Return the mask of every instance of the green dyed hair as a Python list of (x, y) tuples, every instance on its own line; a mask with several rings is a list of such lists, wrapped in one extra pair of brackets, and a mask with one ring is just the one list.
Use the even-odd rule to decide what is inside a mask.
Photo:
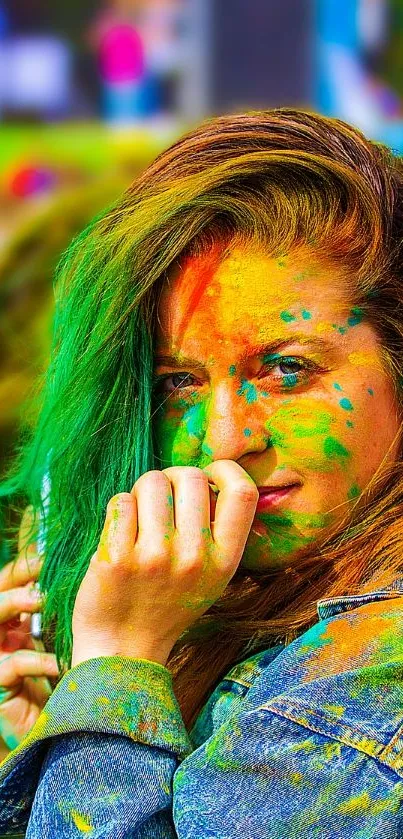
[[(274, 256), (307, 242), (319, 258), (336, 260), (350, 281), (353, 301), (378, 330), (385, 352), (385, 361), (395, 382), (402, 376), (403, 340), (401, 264), (401, 244), (403, 231), (402, 166), (388, 149), (367, 140), (360, 132), (342, 122), (302, 111), (278, 109), (210, 119), (158, 156), (114, 205), (97, 217), (72, 243), (57, 268), (53, 348), (36, 429), (21, 445), (10, 473), (0, 488), (0, 497), (39, 511), (46, 525), (46, 554), (40, 582), (47, 595), (43, 620), (59, 661), (69, 666), (72, 643), (71, 618), (77, 591), (99, 539), (109, 499), (118, 492), (129, 491), (142, 473), (157, 468), (153, 435), (153, 334), (159, 290), (172, 264), (184, 254), (205, 252), (215, 241), (239, 236), (264, 246)], [(229, 662), (239, 659), (246, 642), (259, 627), (265, 642), (274, 628), (268, 603), (263, 604), (261, 588), (243, 579), (229, 589), (199, 622), (204, 626), (211, 615), (221, 615), (228, 631), (219, 663), (210, 669), (213, 682)], [(276, 606), (280, 629), (301, 627), (316, 617), (315, 597), (339, 593), (340, 580), (356, 591), (369, 573), (367, 541), (363, 531), (363, 562), (356, 540), (345, 576), (332, 577), (321, 553), (322, 592), (307, 588), (293, 620), (284, 609), (290, 590), (289, 579)], [(239, 631), (243, 595), (253, 607), (254, 591), (258, 605), (245, 612), (243, 632)], [(372, 574), (379, 570), (386, 557), (382, 552), (373, 557)], [(50, 477), (50, 497), (40, 497), (45, 474)], [(337, 556), (345, 561), (346, 545)]]

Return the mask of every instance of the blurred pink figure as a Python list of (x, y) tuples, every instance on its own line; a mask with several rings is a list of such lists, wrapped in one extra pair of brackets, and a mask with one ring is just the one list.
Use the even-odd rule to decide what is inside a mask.
[(131, 23), (117, 23), (106, 30), (101, 37), (99, 47), (99, 64), (103, 80), (113, 85), (136, 81), (141, 78), (144, 72), (144, 51), (141, 36)]
[(112, 9), (106, 8), (98, 18), (90, 32), (90, 42), (97, 52), (98, 62), (103, 88), (103, 103), (105, 115), (108, 121), (117, 122), (130, 122), (136, 120), (141, 114), (140, 101), (141, 85), (145, 72), (145, 58), (143, 40), (138, 29), (130, 15), (119, 14)]

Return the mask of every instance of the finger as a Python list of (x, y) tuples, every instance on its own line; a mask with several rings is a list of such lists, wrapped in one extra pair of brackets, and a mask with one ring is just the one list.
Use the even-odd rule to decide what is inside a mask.
[(167, 553), (168, 541), (172, 538), (174, 531), (174, 503), (171, 483), (168, 477), (163, 471), (151, 470), (140, 477), (134, 486), (133, 490), (136, 497), (138, 513), (138, 543), (142, 545), (153, 545), (153, 552)]
[(43, 601), (41, 593), (31, 587), (20, 587), (11, 589), (9, 591), (0, 593), (0, 625), (18, 616), (23, 612), (27, 612), (31, 613), (40, 611)]
[(170, 467), (162, 471), (171, 481), (174, 505), (174, 517), (176, 531), (181, 534), (182, 538), (186, 537), (195, 547), (204, 541), (207, 533), (211, 538), (210, 525), (210, 499), (208, 477), (201, 469), (194, 467)]
[(21, 555), (16, 559), (6, 564), (0, 571), (0, 592), (7, 591), (12, 588), (17, 586), (21, 586), (38, 579), (43, 563), (43, 557), (39, 557), (34, 546), (32, 550), (25, 555)]
[(23, 677), (40, 677), (44, 676), (55, 677), (59, 675), (59, 671), (55, 655), (50, 653), (44, 653), (27, 650), (19, 650), (0, 658), (0, 686), (3, 688), (10, 688), (16, 685)]
[(230, 562), (241, 558), (255, 514), (259, 494), (256, 485), (247, 473), (235, 461), (227, 460), (221, 460), (214, 462), (203, 470), (218, 488), (219, 492), (216, 505), (215, 520), (211, 525), (213, 540), (220, 549), (220, 553), (224, 561)]
[[(9, 621), (1, 627), (0, 636), (1, 650), (11, 652), (20, 649), (24, 649), (45, 651), (43, 643), (33, 639), (30, 633), (30, 628), (31, 614), (23, 622), (16, 619)], [(37, 646), (40, 642), (41, 646)], [(2, 634), (5, 637), (2, 639)]]
[(31, 536), (30, 542), (35, 541), (35, 536), (32, 531), (33, 526), (36, 521), (36, 517), (34, 509), (32, 505), (30, 505), (24, 510), (20, 525), (18, 540), (18, 553), (22, 552), (26, 546), (29, 536)]
[(135, 496), (130, 493), (119, 493), (108, 501), (107, 513), (96, 556), (99, 561), (117, 562), (124, 558), (128, 558), (133, 550), (137, 534), (137, 508)]

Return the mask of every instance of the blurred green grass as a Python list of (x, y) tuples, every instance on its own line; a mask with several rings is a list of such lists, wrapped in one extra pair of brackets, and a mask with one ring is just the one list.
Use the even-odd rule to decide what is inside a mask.
[(140, 167), (144, 166), (169, 144), (174, 141), (180, 132), (176, 130), (161, 130), (138, 126), (113, 130), (101, 123), (61, 123), (63, 124), (40, 125), (3, 124), (0, 130), (0, 170), (4, 170), (23, 159), (36, 159), (59, 165), (78, 165), (90, 172), (99, 173), (104, 167), (116, 165), (116, 161), (135, 158)]

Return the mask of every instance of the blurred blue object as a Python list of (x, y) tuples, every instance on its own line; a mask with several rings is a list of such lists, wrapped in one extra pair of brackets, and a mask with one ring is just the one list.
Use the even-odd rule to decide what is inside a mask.
[(1, 50), (1, 70), (2, 82), (0, 92), (0, 104), (13, 112), (37, 112), (40, 116), (51, 119), (56, 116), (61, 116), (68, 112), (71, 96), (71, 58), (70, 47), (58, 37), (43, 35), (32, 36), (16, 36), (4, 39)]
[(9, 23), (7, 13), (4, 7), (4, 4), (0, 2), (0, 42), (8, 34), (9, 28)]
[(372, 0), (374, 15), (369, 19), (370, 7), (367, 0), (314, 0), (315, 8), (316, 54), (314, 107), (323, 114), (340, 118), (355, 125), (374, 140), (387, 144), (398, 154), (403, 153), (403, 121), (400, 115), (402, 108), (400, 97), (385, 83), (373, 74), (364, 59), (369, 37), (372, 44), (376, 44), (377, 37), (381, 43), (385, 36), (385, 0)]

